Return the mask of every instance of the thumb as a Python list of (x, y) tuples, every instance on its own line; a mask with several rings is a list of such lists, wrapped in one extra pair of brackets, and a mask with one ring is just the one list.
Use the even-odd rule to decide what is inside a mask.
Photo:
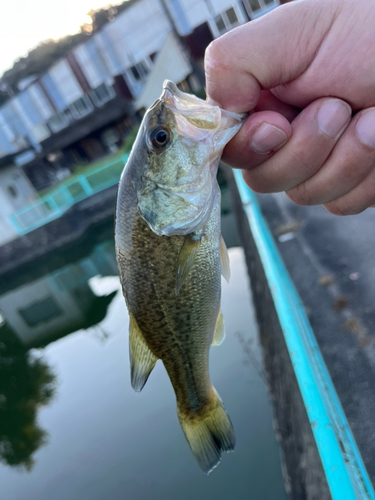
[(307, 0), (299, 2), (293, 2), (279, 7), (267, 15), (237, 28), (212, 42), (207, 49), (205, 57), (206, 89), (208, 97), (225, 109), (237, 112), (246, 112), (254, 109), (260, 99), (260, 90), (269, 89), (291, 82), (303, 73), (313, 60), (333, 22), (337, 8), (336, 2), (324, 0)]

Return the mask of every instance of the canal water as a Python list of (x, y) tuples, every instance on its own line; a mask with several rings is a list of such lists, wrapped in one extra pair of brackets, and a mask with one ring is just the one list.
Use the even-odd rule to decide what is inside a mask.
[[(202, 473), (192, 455), (178, 423), (174, 393), (162, 364), (158, 362), (142, 392), (134, 393), (130, 385), (128, 346), (128, 315), (120, 289), (115, 262), (113, 240), (96, 243), (87, 256), (3, 293), (0, 300), (0, 500), (149, 500), (229, 500), (285, 500), (287, 496), (284, 490), (279, 452), (272, 424), (272, 412), (261, 366), (261, 357), (243, 252), (237, 245), (229, 249), (232, 277), (229, 285), (223, 281), (222, 309), (226, 324), (226, 338), (222, 346), (211, 348), (210, 369), (212, 381), (224, 401), (236, 431), (237, 443), (235, 451), (224, 456), (220, 465), (208, 476)], [(231, 215), (223, 215), (231, 244), (237, 244)]]

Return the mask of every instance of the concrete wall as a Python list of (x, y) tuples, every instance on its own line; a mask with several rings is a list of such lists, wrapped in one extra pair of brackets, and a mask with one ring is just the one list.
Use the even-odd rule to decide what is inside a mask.
[(232, 173), (227, 171), (227, 179), (231, 190), (234, 208), (237, 220), (238, 230), (244, 250), (253, 294), (254, 306), (256, 310), (260, 336), (263, 349), (264, 365), (267, 373), (270, 395), (273, 404), (275, 420), (275, 431), (283, 451), (284, 473), (286, 489), (292, 500), (332, 500), (319, 455), (286, 344), (264, 270), (238, 192)]

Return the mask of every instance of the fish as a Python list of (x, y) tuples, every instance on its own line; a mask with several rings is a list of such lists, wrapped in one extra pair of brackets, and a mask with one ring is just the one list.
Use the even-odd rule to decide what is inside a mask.
[(193, 454), (202, 470), (207, 474), (220, 463), (222, 452), (233, 451), (235, 444), (234, 430), (221, 399), (210, 381), (209, 370), (209, 352), (211, 345), (219, 345), (224, 339), (224, 322), (220, 307), (221, 287), (221, 273), (228, 281), (230, 274), (228, 253), (220, 230), (220, 191), (216, 176), (223, 148), (242, 126), (243, 116), (223, 110), (192, 95), (180, 91), (174, 83), (165, 80), (162, 94), (145, 113), (136, 139), (120, 179), (116, 205), (115, 235), (116, 255), (123, 293), (130, 317), (129, 340), (131, 383), (135, 391), (141, 391), (158, 360), (162, 361), (172, 384), (176, 397), (178, 419)]

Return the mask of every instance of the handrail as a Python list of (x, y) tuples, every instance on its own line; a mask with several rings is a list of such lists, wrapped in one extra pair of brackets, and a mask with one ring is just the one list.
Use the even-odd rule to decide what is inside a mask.
[[(119, 155), (102, 165), (65, 182), (60, 186), (40, 198), (34, 202), (27, 205), (15, 212), (10, 216), (10, 222), (16, 230), (19, 235), (24, 235), (60, 217), (76, 203), (90, 196), (118, 183), (120, 178), (123, 167), (125, 165), (129, 155), (127, 153)], [(100, 179), (95, 181), (95, 176)]]

